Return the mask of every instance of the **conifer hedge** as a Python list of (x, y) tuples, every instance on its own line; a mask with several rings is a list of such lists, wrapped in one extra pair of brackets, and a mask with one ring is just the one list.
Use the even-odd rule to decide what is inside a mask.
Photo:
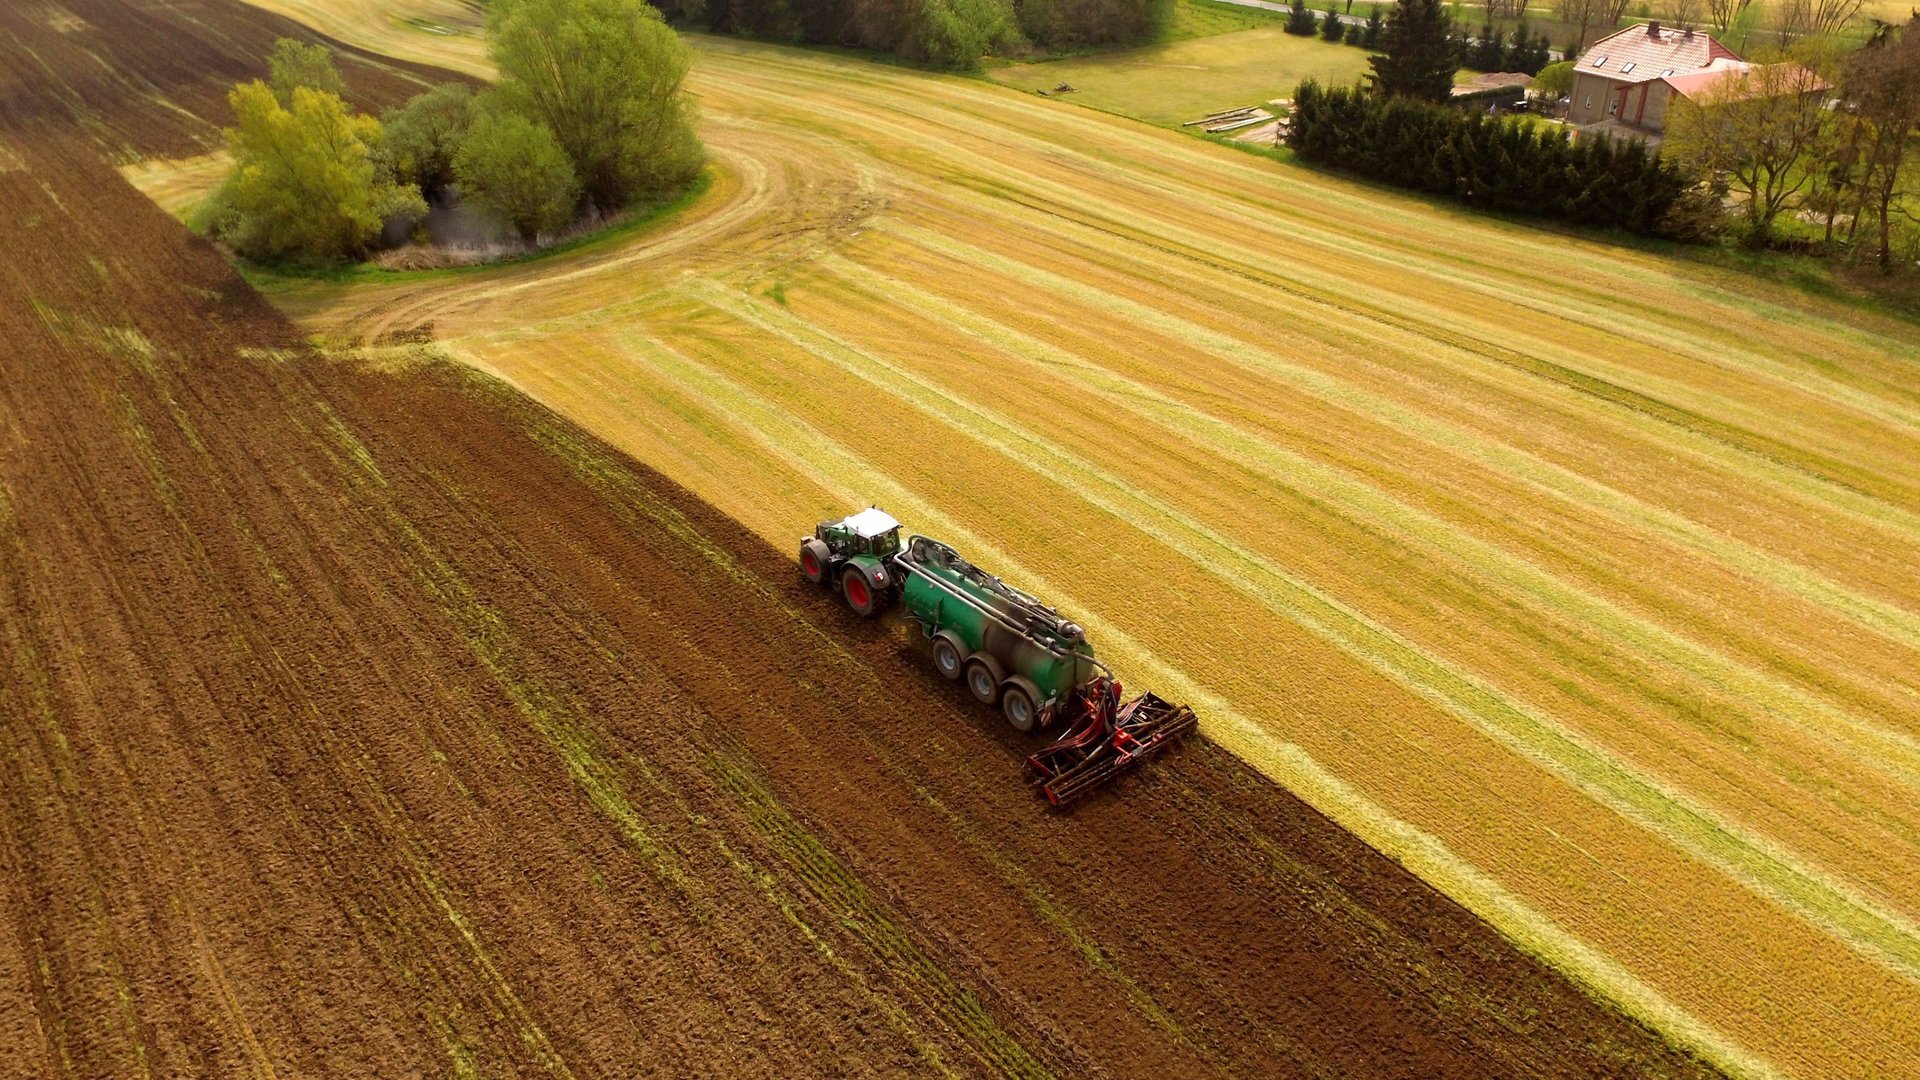
[(1325, 88), (1310, 79), (1296, 88), (1289, 120), (1288, 143), (1304, 161), (1337, 167), (1397, 186), (1442, 195), (1479, 208), (1536, 215), (1582, 225), (1618, 228), (1647, 235), (1663, 235), (1667, 213), (1693, 184), (1682, 168), (1648, 151), (1641, 141), (1589, 135), (1573, 142), (1564, 128), (1534, 126), (1522, 120), (1487, 116), (1417, 100), (1369, 93), (1363, 88)]

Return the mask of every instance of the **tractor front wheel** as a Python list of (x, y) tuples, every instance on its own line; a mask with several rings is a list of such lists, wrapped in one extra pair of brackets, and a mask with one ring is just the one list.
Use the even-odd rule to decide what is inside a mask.
[(848, 605), (856, 614), (867, 617), (875, 615), (881, 608), (880, 596), (870, 584), (862, 571), (857, 567), (850, 566), (844, 572), (841, 579), (842, 593)]

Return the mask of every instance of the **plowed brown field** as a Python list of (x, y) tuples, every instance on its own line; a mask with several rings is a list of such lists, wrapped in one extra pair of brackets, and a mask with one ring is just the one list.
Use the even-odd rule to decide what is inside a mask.
[[(1020, 787), (1020, 749), (934, 679), (897, 631), (859, 623), (798, 583), (785, 553), (565, 421), (465, 368), (389, 351), (378, 366), (318, 355), (219, 258), (119, 179), (108, 158), (176, 151), (218, 125), (151, 103), (192, 101), (214, 70), (240, 71), (281, 26), (231, 5), (70, 3), (58, 20), (13, 5), (0, 12), (0, 147), (0, 715), (0, 1059), (6, 1076), (799, 1075), (987, 1074), (1541, 1076), (1689, 1074), (1707, 1071), (1513, 948), (1477, 919), (1203, 739), (1072, 817), (1049, 814)], [(21, 80), (22, 57), (57, 57), (64, 38), (109, 72), (143, 72), (123, 114), (106, 88), (68, 93), (79, 55)], [(167, 67), (160, 55), (223, 41), (195, 66)]]

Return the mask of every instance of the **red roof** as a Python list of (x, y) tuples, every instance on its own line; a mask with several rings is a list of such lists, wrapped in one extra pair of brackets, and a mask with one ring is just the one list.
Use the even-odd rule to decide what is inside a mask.
[(1827, 83), (1810, 70), (1796, 64), (1752, 65), (1742, 61), (1719, 59), (1702, 71), (1668, 77), (1664, 80), (1681, 96), (1694, 98), (1727, 79), (1741, 79), (1758, 72), (1758, 82), (1750, 78), (1740, 97), (1750, 97), (1768, 93), (1809, 93), (1827, 89)]
[(1635, 83), (1703, 70), (1719, 59), (1739, 60), (1737, 55), (1705, 33), (1661, 28), (1657, 22), (1620, 31), (1597, 42), (1578, 59), (1576, 71), (1594, 73), (1616, 81)]

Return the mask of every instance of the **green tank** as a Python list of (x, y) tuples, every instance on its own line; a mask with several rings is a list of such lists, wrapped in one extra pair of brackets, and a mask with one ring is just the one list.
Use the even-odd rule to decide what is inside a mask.
[(1022, 732), (1050, 724), (1075, 692), (1104, 672), (1081, 628), (1037, 599), (968, 563), (946, 544), (915, 535), (893, 561), (903, 579), (901, 596), (907, 614), (932, 642), (934, 666), (948, 679), (963, 680), (975, 698), (988, 705), (998, 705), (1011, 725)]

